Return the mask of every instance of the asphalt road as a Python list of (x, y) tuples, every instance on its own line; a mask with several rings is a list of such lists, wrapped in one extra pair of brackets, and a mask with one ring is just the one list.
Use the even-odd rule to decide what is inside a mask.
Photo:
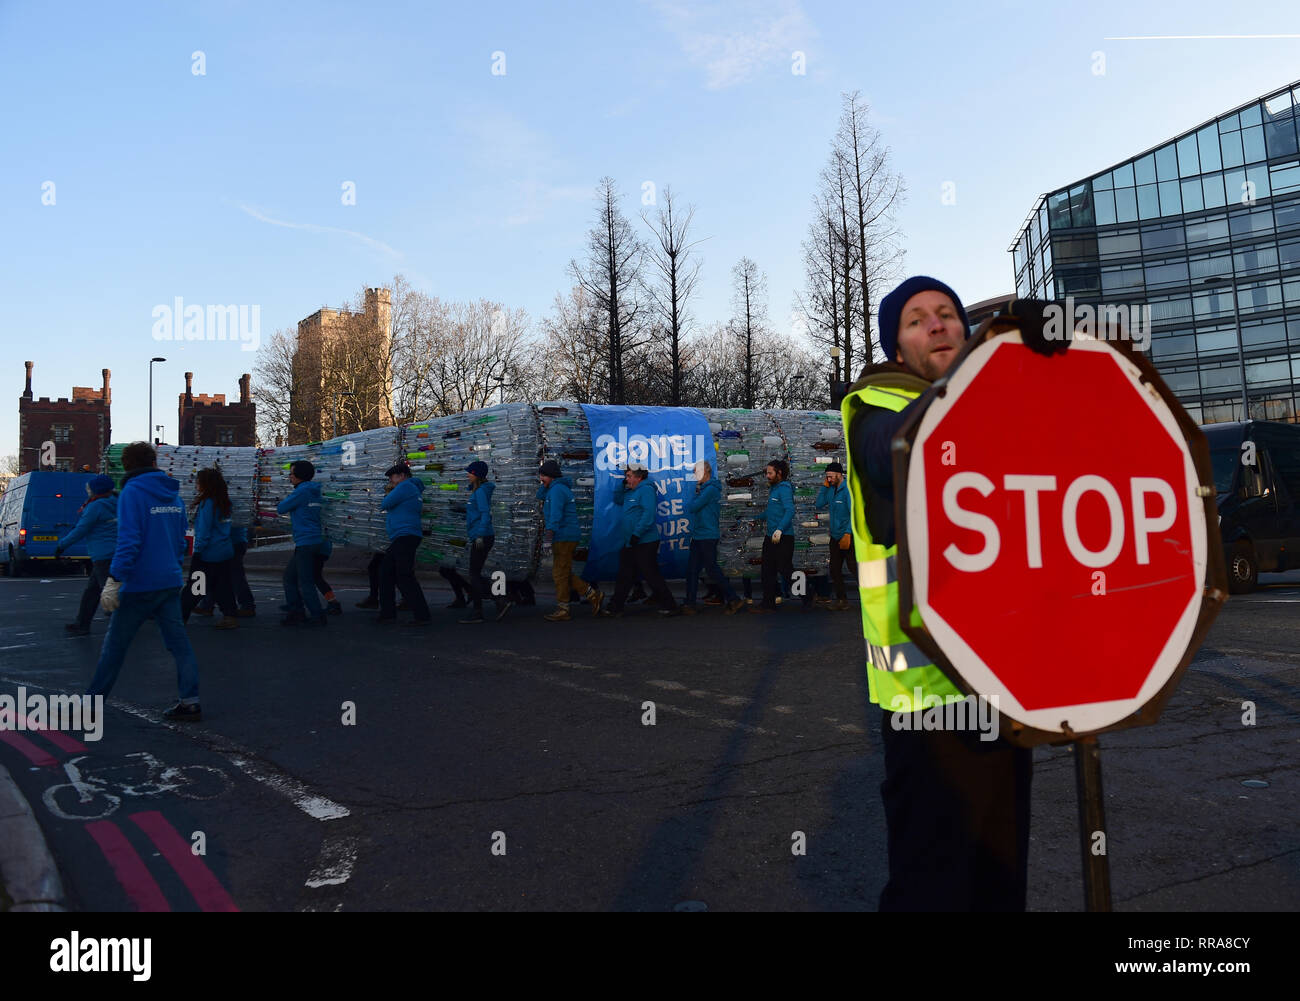
[[(142, 629), (111, 700), (102, 740), (34, 733), (3, 735), (0, 758), (34, 806), (76, 909), (269, 910), (564, 909), (873, 910), (886, 877), (877, 709), (867, 702), (858, 614), (785, 609), (776, 615), (661, 619), (642, 605), (620, 620), (543, 621), (547, 595), (498, 624), (460, 625), (444, 591), (426, 587), (437, 611), (430, 629), (380, 628), (352, 605), (365, 591), (356, 578), (335, 580), (348, 611), (322, 631), (280, 628), (278, 588), (269, 576), (254, 583), (261, 614), (228, 633), (199, 618), (188, 627), (201, 667), (204, 723), (168, 724), (159, 713), (175, 699), (175, 671), (154, 627)], [(1111, 878), (1117, 910), (1294, 910), (1300, 907), (1300, 782), (1300, 580), (1289, 574), (1228, 603), (1158, 726), (1102, 737)], [(97, 619), (91, 639), (65, 637), (83, 580), (67, 578), (0, 580), (0, 690), (81, 691), (93, 670), (105, 624)], [(1079, 910), (1082, 900), (1072, 758), (1068, 748), (1039, 748), (1035, 760), (1029, 903), (1034, 910)], [(806, 855), (791, 852), (795, 832), (804, 832)], [(655, 703), (656, 725), (643, 725), (645, 702)], [(1255, 726), (1241, 723), (1246, 702), (1255, 705)]]

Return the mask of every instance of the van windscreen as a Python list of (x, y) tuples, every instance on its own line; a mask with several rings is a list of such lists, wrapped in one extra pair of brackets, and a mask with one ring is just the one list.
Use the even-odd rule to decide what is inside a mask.
[(1222, 494), (1231, 492), (1237, 463), (1241, 454), (1239, 449), (1211, 450), (1211, 460), (1216, 494)]

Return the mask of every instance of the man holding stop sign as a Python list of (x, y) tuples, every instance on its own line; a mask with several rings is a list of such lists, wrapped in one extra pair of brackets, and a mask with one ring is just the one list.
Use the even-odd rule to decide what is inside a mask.
[[(952, 366), (970, 331), (958, 294), (937, 279), (915, 275), (882, 299), (879, 314), (880, 339), (889, 361), (866, 368), (843, 401), (842, 412), (850, 462), (849, 479), (871, 702), (881, 706), (886, 778), (881, 788), (887, 822), (890, 879), (880, 899), (880, 910), (1021, 910), (1025, 908), (1032, 752), (972, 730), (922, 729), (920, 718), (927, 704), (962, 699), (962, 693), (903, 632), (899, 617), (891, 442), (909, 416), (909, 406)], [(1026, 344), (1048, 355), (1069, 345), (1043, 340), (1043, 304), (1022, 300), (1013, 305)]]

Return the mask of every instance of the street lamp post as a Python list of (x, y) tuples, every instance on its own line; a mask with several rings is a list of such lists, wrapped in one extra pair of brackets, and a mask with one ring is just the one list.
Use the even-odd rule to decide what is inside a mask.
[(504, 376), (497, 376), (495, 380), (499, 394), (499, 405), (504, 405)]
[(830, 351), (831, 365), (832, 370), (830, 387), (831, 401), (833, 406), (834, 402), (836, 385), (839, 380), (839, 367), (840, 350), (837, 344), (831, 347)]
[(155, 357), (150, 360), (149, 367), (149, 431), (147, 431), (146, 440), (150, 437), (154, 426), (152, 422), (152, 409), (153, 405), (152, 384), (152, 375), (154, 362), (165, 362), (167, 359), (160, 357)]

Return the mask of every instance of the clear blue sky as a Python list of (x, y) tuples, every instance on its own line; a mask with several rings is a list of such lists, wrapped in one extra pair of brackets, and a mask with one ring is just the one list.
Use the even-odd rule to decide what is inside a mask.
[[(784, 329), (802, 276), (800, 245), (844, 90), (862, 90), (910, 188), (901, 216), (909, 271), (941, 276), (969, 302), (1013, 290), (1008, 244), (1038, 195), (1130, 155), (1300, 75), (1300, 39), (1106, 41), (1120, 35), (1300, 33), (1294, 2), (1138, 4), (1130, 2), (885, 4), (776, 0), (752, 2), (386, 3), (147, 2), (54, 4), (0, 0), (0, 315), (1, 455), (15, 451), (24, 358), (36, 361), (36, 395), (69, 396), (72, 384), (99, 386), (101, 367), (113, 369), (115, 440), (144, 436), (148, 358), (161, 353), (154, 418), (175, 441), (175, 395), (192, 369), (197, 391), (232, 395), (254, 355), (228, 342), (154, 342), (152, 310), (158, 304), (258, 304), (263, 336), (402, 271), (421, 289), (444, 298), (486, 297), (524, 308), (536, 322), (569, 284), (567, 262), (582, 253), (599, 177), (616, 177), (633, 217), (647, 179), (696, 205), (705, 271), (695, 314), (704, 322), (728, 317), (730, 268), (746, 254), (769, 275), (771, 316)], [(790, 72), (795, 50), (807, 53), (806, 76)], [(340, 204), (344, 181), (356, 183), (356, 205)], [(945, 180), (956, 183), (956, 205), (940, 202)], [(45, 181), (55, 182), (55, 205), (41, 204)], [(191, 72), (194, 51), (204, 52), (205, 76)], [(1105, 52), (1106, 75), (1093, 74), (1095, 51)], [(497, 51), (505, 53), (505, 75), (491, 74)]]

